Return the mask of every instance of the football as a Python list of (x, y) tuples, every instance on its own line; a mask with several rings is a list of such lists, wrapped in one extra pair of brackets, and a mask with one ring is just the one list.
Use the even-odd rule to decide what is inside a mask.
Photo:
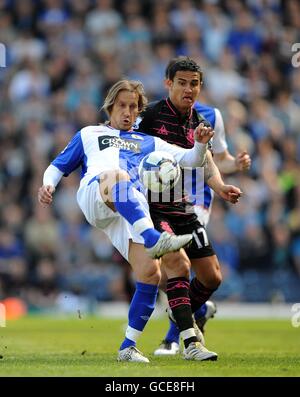
[(180, 177), (181, 173), (180, 167), (173, 155), (167, 152), (159, 151), (148, 153), (145, 157), (144, 157), (139, 166), (138, 171), (140, 180), (146, 188), (153, 192), (159, 193), (171, 188), (177, 183)]

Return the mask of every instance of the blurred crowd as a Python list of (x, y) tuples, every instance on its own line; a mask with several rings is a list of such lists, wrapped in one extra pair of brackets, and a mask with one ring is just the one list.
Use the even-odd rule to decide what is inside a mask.
[(215, 200), (209, 227), (209, 235), (223, 268), (224, 281), (214, 298), (241, 301), (300, 301), (300, 66), (292, 65), (292, 44), (300, 42), (300, 3), (296, 0), (194, 0), (0, 0), (0, 42), (6, 67), (0, 67), (0, 297), (17, 296), (25, 300), (32, 310), (51, 307), (58, 302), (64, 308), (69, 297), (86, 297), (92, 302), (129, 300), (132, 283), (129, 267), (111, 245), (103, 233), (89, 226), (84, 219), (76, 202), (79, 175), (75, 174), (63, 179), (58, 188), (51, 208), (42, 208), (37, 201), (37, 191), (42, 182), (42, 175), (49, 163), (81, 127), (101, 123), (103, 116), (99, 110), (109, 87), (123, 77), (143, 81), (149, 101), (167, 96), (163, 83), (164, 71), (169, 59), (177, 55), (187, 55), (198, 61), (204, 72), (204, 83), (200, 100), (219, 108), (224, 118), (229, 149), (234, 154), (245, 149), (252, 155), (253, 165), (250, 172), (226, 177), (226, 181), (240, 186), (244, 194), (238, 205), (230, 206), (219, 200)]

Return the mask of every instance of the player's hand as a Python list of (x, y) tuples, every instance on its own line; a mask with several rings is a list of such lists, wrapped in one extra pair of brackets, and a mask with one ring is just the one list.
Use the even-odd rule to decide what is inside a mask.
[(235, 160), (236, 164), (238, 170), (241, 171), (249, 170), (251, 166), (251, 158), (247, 151), (243, 151), (237, 155)]
[(198, 142), (204, 144), (208, 143), (211, 138), (213, 137), (214, 133), (214, 131), (210, 124), (205, 122), (201, 122), (194, 132), (194, 139)]
[(50, 185), (44, 185), (38, 189), (38, 199), (39, 203), (46, 207), (47, 206), (51, 204), (53, 199), (53, 194), (55, 191), (55, 187)]
[(217, 192), (220, 196), (222, 198), (226, 201), (227, 201), (233, 204), (237, 203), (242, 194), (242, 192), (238, 187), (231, 185), (223, 185), (221, 189)]

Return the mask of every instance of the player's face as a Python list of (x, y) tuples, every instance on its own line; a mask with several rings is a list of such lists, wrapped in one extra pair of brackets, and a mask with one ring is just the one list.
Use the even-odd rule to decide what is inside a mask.
[(120, 130), (130, 130), (138, 115), (138, 94), (133, 92), (125, 91), (121, 91), (117, 96), (111, 112), (110, 119), (110, 125), (114, 128)]
[(184, 114), (191, 109), (199, 94), (201, 89), (200, 76), (198, 72), (186, 71), (177, 71), (175, 75), (173, 80), (166, 80), (166, 84), (169, 91), (169, 96), (171, 101), (174, 105), (180, 112)]

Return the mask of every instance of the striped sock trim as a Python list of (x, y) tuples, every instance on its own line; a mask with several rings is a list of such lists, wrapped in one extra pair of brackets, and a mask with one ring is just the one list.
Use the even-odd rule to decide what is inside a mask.
[(126, 333), (125, 335), (127, 339), (131, 339), (129, 340), (136, 342), (139, 337), (142, 333), (142, 331), (140, 331), (129, 326), (127, 326)]
[(178, 289), (179, 288), (189, 289), (190, 285), (188, 281), (176, 280), (178, 281), (168, 281), (167, 286), (166, 292), (167, 290), (167, 292)]
[(172, 310), (175, 307), (182, 305), (187, 305), (191, 306), (190, 301), (191, 300), (187, 297), (181, 297), (179, 298), (170, 299), (169, 301), (169, 305)]
[(194, 337), (196, 336), (194, 328), (190, 328), (186, 330), (180, 332), (180, 334), (183, 340), (185, 340), (189, 338)]
[(148, 229), (153, 229), (154, 227), (154, 226), (151, 220), (145, 217), (140, 219), (135, 222), (134, 221), (133, 227), (136, 232), (141, 235), (142, 233)]

